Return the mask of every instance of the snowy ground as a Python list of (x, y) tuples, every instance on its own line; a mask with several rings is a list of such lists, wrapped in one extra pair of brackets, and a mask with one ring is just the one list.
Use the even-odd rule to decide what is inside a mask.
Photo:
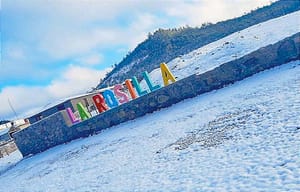
[(17, 152), (10, 156), (0, 160), (0, 191), (93, 191), (241, 191), (300, 191), (300, 60), (261, 73), (234, 84), (228, 87), (186, 100), (169, 108), (145, 116), (109, 129), (99, 134), (88, 138), (75, 140), (65, 145), (58, 146), (40, 154), (22, 160), (15, 164), (21, 157)]
[[(277, 42), (285, 38), (300, 32), (300, 11), (298, 11), (293, 13), (261, 23), (232, 34), (226, 37), (202, 47), (180, 57), (176, 58), (168, 63), (167, 64), (174, 75), (177, 79), (181, 79), (196, 73), (203, 73), (213, 69), (225, 63), (244, 56), (260, 48)], [(160, 68), (158, 68), (149, 73), (151, 78), (155, 84), (163, 85)], [(143, 79), (142, 84), (143, 89), (147, 88), (147, 87)]]

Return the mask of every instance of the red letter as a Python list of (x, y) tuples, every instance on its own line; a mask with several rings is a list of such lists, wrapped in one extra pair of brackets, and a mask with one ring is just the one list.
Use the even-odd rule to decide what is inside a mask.
[(100, 114), (101, 113), (105, 111), (108, 110), (108, 106), (107, 108), (104, 98), (101, 94), (96, 94), (98, 95), (94, 95), (92, 98)]

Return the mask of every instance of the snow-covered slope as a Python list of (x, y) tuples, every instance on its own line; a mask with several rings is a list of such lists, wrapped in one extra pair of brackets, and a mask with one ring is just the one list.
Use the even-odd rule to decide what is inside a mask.
[[(296, 61), (253, 76), (228, 87), (186, 100), (171, 107), (120, 125), (112, 127), (98, 135), (84, 139), (79, 139), (65, 145), (61, 145), (34, 156), (23, 159), (20, 153), (16, 152), (9, 156), (0, 159), (0, 191), (52, 191), (190, 191), (300, 191), (300, 61)], [(267, 45), (277, 42), (300, 31), (300, 11), (256, 25), (212, 43), (168, 63), (169, 67), (178, 79), (186, 77), (194, 73), (202, 73), (212, 69), (226, 62), (236, 59)], [(161, 84), (161, 77), (159, 69), (150, 73), (150, 77)]]
[[(213, 69), (224, 63), (234, 60), (252, 52), (262, 47), (275, 43), (300, 31), (300, 11), (298, 11), (293, 13), (274, 19), (258, 24), (228, 36), (224, 38), (202, 47), (180, 57), (176, 58), (168, 63), (167, 64), (174, 75), (179, 80), (195, 73), (203, 73)], [(163, 84), (160, 69), (159, 67), (150, 73), (151, 79), (157, 84)], [(144, 79), (142, 83), (142, 88), (147, 88)]]
[(8, 157), (0, 160), (2, 168), (0, 179), (0, 191), (52, 191), (179, 191), (300, 191), (300, 60), (258, 74), (225, 88), (202, 95), (195, 98), (186, 100), (171, 107), (109, 129), (98, 135), (84, 139), (79, 139), (65, 145), (58, 146), (40, 154), (27, 158), (14, 165), (14, 161), (20, 160), (20, 154), (14, 153), (14, 158)]

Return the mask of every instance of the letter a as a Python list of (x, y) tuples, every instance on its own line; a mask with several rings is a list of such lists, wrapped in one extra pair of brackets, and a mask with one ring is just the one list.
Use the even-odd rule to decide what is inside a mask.
[(77, 102), (77, 108), (79, 113), (82, 120), (85, 120), (91, 118), (91, 116), (84, 107), (80, 101), (78, 104)]
[(171, 72), (168, 67), (165, 63), (161, 63), (160, 65), (162, 77), (163, 78), (164, 86), (167, 86), (169, 84), (169, 80), (171, 80), (173, 83), (177, 81), (176, 80), (174, 76)]

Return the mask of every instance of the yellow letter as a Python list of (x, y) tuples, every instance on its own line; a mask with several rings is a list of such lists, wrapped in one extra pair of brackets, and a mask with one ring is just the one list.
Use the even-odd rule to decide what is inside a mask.
[(171, 80), (173, 83), (177, 81), (176, 80), (174, 76), (171, 72), (168, 67), (165, 63), (161, 63), (160, 65), (162, 77), (164, 82), (164, 86), (167, 86), (169, 84), (169, 80)]

